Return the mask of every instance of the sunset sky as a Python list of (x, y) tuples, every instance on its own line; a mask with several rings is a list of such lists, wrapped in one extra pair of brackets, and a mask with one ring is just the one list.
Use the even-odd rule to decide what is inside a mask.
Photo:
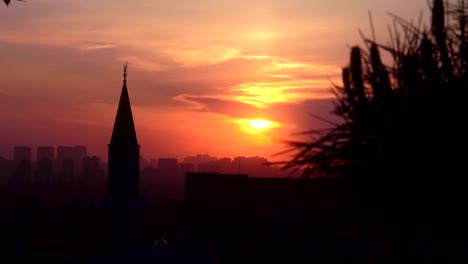
[(377, 39), (386, 44), (388, 38), (387, 27), (391, 20), (387, 13), (392, 12), (410, 20), (416, 20), (421, 10), (427, 20), (429, 13), (426, 0), (236, 0), (141, 0), (137, 1), (121, 0), (80, 1), (74, 0), (29, 0), (25, 2), (12, 2), (9, 7), (0, 3), (0, 156), (10, 157), (13, 145), (87, 145), (89, 153), (107, 158), (107, 147), (111, 134), (122, 83), (123, 63), (129, 61), (128, 86), (141, 152), (146, 157), (179, 157), (201, 153), (217, 156), (262, 156), (272, 159), (271, 155), (286, 148), (281, 140), (294, 138), (293, 133), (327, 125), (309, 115), (312, 114), (329, 118), (333, 95), (330, 91), (331, 81), (339, 82), (340, 69), (348, 63), (349, 45), (362, 44), (358, 29), (371, 36), (367, 10), (372, 12)]

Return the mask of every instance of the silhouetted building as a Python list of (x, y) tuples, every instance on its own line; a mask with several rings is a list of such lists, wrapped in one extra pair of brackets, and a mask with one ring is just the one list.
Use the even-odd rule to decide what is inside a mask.
[(122, 197), (131, 196), (138, 196), (139, 192), (139, 171), (140, 149), (137, 139), (126, 82), (127, 69), (124, 65), (124, 76), (123, 85), (114, 125), (108, 151), (108, 192), (110, 196)]
[(16, 146), (15, 148), (14, 146), (13, 160), (17, 162), (19, 162), (25, 160), (31, 161), (32, 159), (32, 149), (31, 147), (23, 146)]
[(198, 154), (195, 156), (188, 156), (184, 158), (183, 163), (189, 163), (194, 164), (197, 169), (197, 171), (201, 172), (200, 171), (198, 168), (199, 164), (203, 163), (207, 163), (212, 161), (216, 161), (217, 159), (216, 157), (210, 156), (206, 154)]
[(7, 183), (10, 178), (12, 174), (13, 166), (13, 161), (12, 161), (0, 156), (0, 184), (4, 184)]
[(54, 160), (54, 147), (50, 146), (39, 146), (37, 149), (37, 159), (35, 160), (39, 161), (43, 159)]
[(72, 159), (73, 157), (73, 147), (69, 146), (58, 146), (57, 149), (57, 154), (56, 159), (55, 170), (61, 175), (63, 171), (63, 166), (65, 158), (66, 159)]
[(81, 175), (83, 159), (87, 156), (87, 147), (85, 146), (58, 146), (57, 149), (57, 161), (58, 167), (57, 169), (63, 174), (64, 167), (63, 167), (65, 159), (69, 159), (73, 160), (74, 164), (74, 169), (73, 173), (76, 177), (76, 175)]
[(75, 179), (75, 164), (73, 159), (67, 158), (63, 160), (63, 165), (61, 174), (60, 181), (69, 183), (74, 181)]
[(49, 183), (53, 175), (53, 160), (45, 158), (38, 160), (36, 164), (35, 177), (35, 182), (42, 183)]
[(63, 165), (63, 161), (66, 159), (72, 159), (73, 157), (73, 147), (69, 146), (58, 146), (57, 149), (57, 160), (59, 164)]
[(247, 190), (249, 175), (231, 174), (205, 173), (187, 173), (185, 179), (185, 198), (189, 210), (189, 214), (192, 225), (192, 240), (194, 245), (219, 250), (224, 246), (226, 249), (239, 248), (239, 244), (247, 235), (245, 232), (247, 224)]
[(100, 160), (97, 156), (93, 156), (91, 157), (87, 157), (83, 159), (83, 177), (85, 181), (89, 182), (93, 182), (97, 180), (100, 175), (101, 167)]
[(176, 175), (178, 171), (178, 164), (177, 159), (173, 158), (159, 158), (158, 161), (158, 167), (159, 171), (162, 176), (176, 176)]
[(35, 181), (41, 183), (49, 183), (53, 174), (54, 148), (55, 147), (49, 146), (41, 146), (37, 148), (37, 160), (35, 172)]
[(185, 181), (186, 193), (185, 197), (192, 226), (191, 240), (194, 246), (199, 246), (214, 251), (223, 256), (233, 256), (261, 252), (268, 252), (272, 257), (276, 254), (280, 255), (286, 252), (321, 250), (338, 251), (341, 247), (360, 243), (357, 222), (350, 205), (350, 195), (345, 186), (338, 184), (334, 179), (292, 178), (251, 178), (246, 174), (187, 173)]
[(280, 167), (274, 166), (265, 158), (261, 157), (246, 157), (238, 156), (233, 159), (227, 158), (214, 159), (204, 162), (198, 164), (198, 172), (210, 173), (233, 174), (247, 174), (253, 177), (260, 177), (264, 178), (277, 177), (281, 177), (281, 175), (287, 176), (287, 173), (281, 172)]
[(82, 168), (83, 161), (87, 156), (87, 147), (85, 146), (74, 146), (73, 149), (72, 154), (72, 158), (74, 162), (75, 166), (74, 171), (75, 176), (82, 175), (83, 167)]
[(150, 158), (149, 166), (153, 168), (157, 168), (157, 160), (153, 158), (151, 160)]
[(194, 164), (190, 163), (184, 163), (180, 164), (181, 173), (182, 171), (184, 174), (188, 172), (195, 172), (195, 168)]
[(198, 172), (205, 173), (217, 173), (219, 172), (216, 159), (215, 161), (211, 161), (204, 163), (200, 163), (198, 166)]
[(31, 147), (22, 146), (14, 147), (13, 159), (14, 169), (15, 167), (11, 180), (16, 183), (27, 183), (31, 180), (32, 160), (32, 151)]
[(141, 170), (142, 170), (148, 166), (148, 161), (142, 156), (140, 156), (140, 160), (139, 165)]
[(229, 158), (222, 158), (218, 160), (217, 161), (217, 167), (218, 171), (217, 172), (224, 174), (234, 173), (233, 169), (232, 160)]

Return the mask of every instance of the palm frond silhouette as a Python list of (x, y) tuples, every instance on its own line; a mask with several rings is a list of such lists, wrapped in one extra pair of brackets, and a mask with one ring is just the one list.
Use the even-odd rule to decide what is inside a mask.
[[(366, 174), (371, 171), (390, 167), (404, 169), (409, 163), (414, 168), (432, 160), (438, 163), (445, 159), (449, 163), (454, 161), (445, 158), (454, 146), (450, 140), (465, 138), (462, 134), (463, 107), (468, 85), (468, 25), (467, 21), (468, 1), (460, 0), (455, 4), (434, 0), (432, 7), (432, 24), (430, 29), (425, 29), (420, 25), (414, 25), (392, 14), (395, 22), (390, 31), (391, 43), (382, 44), (363, 36), (364, 47), (351, 47), (350, 64), (342, 69), (342, 86), (334, 85), (332, 89), (336, 96), (335, 114), (341, 118), (342, 122), (325, 131), (308, 131), (313, 140), (291, 141), (287, 142), (293, 155), (291, 160), (283, 163), (285, 168), (298, 168), (303, 170), (302, 177), (334, 177), (347, 174)], [(391, 59), (389, 65), (383, 64), (381, 52), (387, 53)]]

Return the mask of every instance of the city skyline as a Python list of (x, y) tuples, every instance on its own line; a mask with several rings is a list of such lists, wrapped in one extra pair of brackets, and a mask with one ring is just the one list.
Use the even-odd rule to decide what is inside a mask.
[[(54, 161), (62, 161), (67, 158), (76, 159), (72, 157), (77, 155), (76, 150), (81, 148), (85, 148), (85, 155), (79, 155), (85, 157), (96, 157), (102, 160), (102, 162), (107, 162), (106, 156), (99, 156), (94, 153), (88, 153), (87, 146), (81, 145), (72, 145), (68, 146), (60, 145), (55, 146), (49, 145), (32, 146), (28, 145), (17, 145), (12, 147), (10, 151), (1, 154), (0, 157), (6, 160), (15, 160), (15, 152), (19, 149), (28, 149), (30, 158), (26, 159), (35, 162), (39, 161), (43, 158)], [(180, 164), (191, 163), (189, 164), (207, 163), (214, 161), (226, 159), (234, 160), (238, 158), (262, 158), (270, 162), (274, 161), (267, 158), (269, 157), (259, 156), (248, 156), (244, 155), (230, 156), (213, 156), (206, 153), (197, 153), (197, 154), (178, 157), (180, 156), (169, 156), (169, 155), (157, 157), (139, 155), (142, 162), (151, 167), (157, 167), (149, 165), (152, 161), (156, 161), (160, 159), (175, 159)]]
[[(0, 155), (7, 156), (15, 145), (87, 145), (90, 151), (101, 157), (106, 157), (106, 142), (109, 137), (118, 100), (122, 64), (129, 60), (129, 85), (142, 154), (148, 157), (181, 157), (203, 152), (217, 157), (260, 156), (275, 159), (271, 155), (285, 149), (280, 139), (287, 139), (295, 132), (326, 125), (322, 122), (310, 117), (309, 113), (326, 118), (332, 118), (328, 113), (332, 108), (330, 86), (339, 76), (341, 68), (347, 62), (348, 44), (362, 43), (356, 30), (361, 27), (366, 34), (371, 35), (367, 15), (369, 9), (376, 18), (374, 24), (378, 39), (385, 40), (390, 17), (384, 16), (388, 12), (396, 13), (410, 20), (417, 17), (421, 10), (428, 14), (425, 0), (400, 5), (404, 1), (359, 1), (352, 4), (332, 1), (318, 5), (309, 1), (292, 1), (286, 6), (280, 1), (250, 1), (240, 5), (230, 1), (199, 1), (195, 4), (188, 2), (178, 5), (167, 4), (163, 1), (140, 1), (134, 4), (123, 1), (104, 1), (90, 5), (85, 3), (47, 0), (14, 4), (0, 10), (2, 20), (0, 45), (3, 54), (0, 95), (0, 122), (8, 128), (0, 131)], [(334, 30), (328, 30), (326, 25), (333, 25)]]

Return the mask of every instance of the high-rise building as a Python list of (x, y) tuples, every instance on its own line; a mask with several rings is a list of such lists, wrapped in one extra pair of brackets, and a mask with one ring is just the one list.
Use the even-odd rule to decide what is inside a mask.
[(150, 160), (149, 166), (153, 168), (156, 168), (157, 166), (157, 160), (153, 158), (151, 159)]
[(183, 172), (185, 176), (185, 173), (190, 172), (195, 172), (195, 168), (194, 164), (190, 163), (182, 163), (181, 165), (180, 163), (180, 167), (182, 174)]
[(48, 146), (41, 146), (37, 148), (37, 160), (35, 172), (35, 181), (41, 183), (48, 183), (51, 179), (53, 175), (54, 150), (54, 147)]
[(73, 160), (74, 159), (67, 158), (63, 160), (63, 166), (60, 179), (59, 180), (59, 181), (68, 183), (73, 182), (75, 177), (74, 171), (75, 164)]
[[(71, 172), (75, 178), (76, 177), (83, 174), (83, 161), (87, 156), (87, 146), (57, 146), (57, 168), (63, 176), (65, 174), (69, 176)], [(73, 172), (68, 171), (65, 173), (65, 160), (69, 160), (73, 161)], [(67, 161), (68, 166), (66, 169), (69, 170), (70, 168), (70, 161)]]
[(47, 159), (53, 161), (54, 159), (54, 147), (50, 146), (39, 146), (37, 149), (37, 159), (35, 160), (39, 161), (43, 159)]
[(75, 159), (81, 159), (81, 160), (87, 157), (87, 147), (85, 146), (74, 146), (73, 149), (73, 155)]
[(58, 168), (56, 168), (60, 171), (62, 171), (63, 167), (63, 164), (65, 159), (72, 159), (73, 157), (73, 147), (69, 146), (58, 146), (57, 149), (57, 162)]
[(162, 176), (174, 176), (177, 174), (179, 167), (177, 163), (177, 159), (175, 158), (162, 158), (158, 159), (158, 166), (159, 172), (161, 175)]
[(12, 169), (13, 169), (12, 165), (12, 161), (0, 156), (0, 184), (4, 184), (7, 183), (12, 173)]
[(88, 182), (93, 182), (97, 180), (101, 167), (100, 159), (96, 156), (89, 157), (89, 156), (83, 159), (83, 178)]
[(15, 146), (14, 149), (13, 155), (14, 171), (11, 180), (16, 183), (29, 183), (31, 176), (32, 155), (32, 151), (31, 147), (23, 146)]
[(139, 171), (140, 149), (137, 138), (132, 113), (130, 101), (127, 88), (127, 67), (125, 64), (124, 69), (124, 80), (114, 125), (110, 143), (108, 146), (108, 190), (109, 196), (116, 197), (134, 197), (139, 195)]
[(73, 149), (73, 154), (72, 158), (75, 164), (74, 169), (75, 176), (82, 175), (83, 169), (83, 162), (84, 160), (87, 156), (87, 147), (85, 146), (74, 146)]
[(57, 149), (57, 160), (61, 162), (63, 162), (64, 159), (68, 159), (72, 158), (73, 154), (73, 147), (69, 146), (58, 146)]
[(146, 168), (148, 165), (148, 161), (142, 156), (140, 156), (140, 161), (139, 166), (140, 164), (140, 169), (142, 169), (142, 170)]
[[(70, 168), (70, 162), (73, 162), (73, 147), (69, 146), (59, 146), (58, 145), (57, 150), (56, 170), (58, 173), (59, 179), (56, 180), (63, 182), (64, 181), (70, 180), (69, 179), (62, 178), (64, 177), (69, 178), (71, 176), (69, 170)], [(71, 166), (74, 167), (72, 164)], [(67, 172), (64, 171), (67, 170)]]
[(31, 161), (32, 159), (32, 149), (31, 147), (23, 146), (15, 146), (14, 148), (13, 159), (14, 161), (19, 162), (25, 160)]

